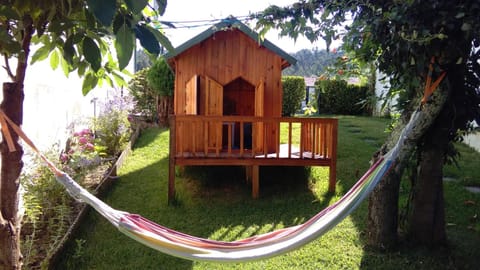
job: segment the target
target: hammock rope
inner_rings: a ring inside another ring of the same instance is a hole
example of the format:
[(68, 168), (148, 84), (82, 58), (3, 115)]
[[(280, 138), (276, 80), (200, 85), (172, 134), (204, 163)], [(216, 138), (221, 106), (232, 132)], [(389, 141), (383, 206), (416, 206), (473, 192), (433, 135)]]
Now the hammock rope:
[[(382, 178), (392, 167), (399, 154), (400, 149), (411, 132), (422, 111), (418, 110), (413, 113), (410, 120), (402, 132), (399, 139), (391, 150), (379, 158), (345, 195), (333, 204), (327, 207), (307, 221), (302, 224), (231, 242), (218, 241), (196, 237), (167, 228), (144, 218), (139, 215), (117, 210), (106, 204), (82, 187), (67, 174), (61, 171), (38, 150), (33, 143), (14, 122), (7, 117), (4, 112), (0, 110), (0, 121), (5, 140), (9, 142), (9, 126), (31, 147), (34, 152), (38, 154), (55, 175), (58, 182), (63, 185), (69, 194), (77, 201), (87, 203), (121, 232), (139, 242), (161, 252), (178, 257), (191, 260), (238, 262), (268, 258), (292, 251), (316, 239), (340, 222), (359, 206), (362, 201), (366, 198)], [(10, 152), (16, 150), (10, 148)]]

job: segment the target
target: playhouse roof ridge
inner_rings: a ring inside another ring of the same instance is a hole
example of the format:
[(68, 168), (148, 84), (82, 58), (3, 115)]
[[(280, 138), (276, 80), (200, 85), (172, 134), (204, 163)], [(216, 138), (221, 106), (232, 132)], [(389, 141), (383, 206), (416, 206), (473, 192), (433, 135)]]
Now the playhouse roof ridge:
[(254, 40), (260, 45), (264, 47), (278, 55), (291, 65), (293, 65), (296, 63), (296, 59), (292, 56), (271, 42), (266, 39), (261, 39), (258, 33), (257, 33), (242, 22), (232, 15), (229, 15), (218, 23), (214, 24), (206, 30), (175, 48), (174, 52), (168, 52), (164, 57), (168, 59), (175, 57), (180, 54), (199, 43), (205, 40), (217, 32), (235, 28), (239, 30)]

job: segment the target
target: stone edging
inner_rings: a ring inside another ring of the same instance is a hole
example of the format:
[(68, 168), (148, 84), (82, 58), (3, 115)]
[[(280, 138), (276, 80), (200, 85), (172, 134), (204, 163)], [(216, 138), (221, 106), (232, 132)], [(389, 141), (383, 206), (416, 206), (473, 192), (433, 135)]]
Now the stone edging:
[[(137, 127), (132, 135), (128, 144), (116, 161), (104, 176), (94, 191), (95, 196), (101, 197), (111, 186), (117, 178), (117, 170), (122, 167), (126, 159), (131, 152), (134, 144), (140, 133), (140, 129), (141, 128)], [(53, 270), (53, 267), (58, 260), (61, 254), (65, 248), (67, 243), (73, 236), (80, 226), (81, 222), (83, 221), (91, 207), (84, 203), (82, 203), (81, 209), (60, 242), (45, 260), (48, 261), (48, 268)]]

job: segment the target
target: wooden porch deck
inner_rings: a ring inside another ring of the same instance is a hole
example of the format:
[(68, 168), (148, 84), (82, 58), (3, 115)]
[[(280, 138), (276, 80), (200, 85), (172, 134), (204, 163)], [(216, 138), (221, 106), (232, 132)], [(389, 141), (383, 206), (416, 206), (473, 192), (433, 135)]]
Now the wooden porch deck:
[(256, 199), (259, 195), (259, 166), (328, 166), (330, 171), (329, 180), (329, 191), (335, 191), (336, 179), (336, 165), (337, 131), (338, 124), (337, 119), (323, 118), (272, 118), (258, 117), (181, 115), (183, 116), (172, 116), (170, 127), (170, 153), (169, 186), (168, 196), (170, 202), (175, 196), (175, 166), (246, 166), (247, 178), (252, 179), (252, 196)]

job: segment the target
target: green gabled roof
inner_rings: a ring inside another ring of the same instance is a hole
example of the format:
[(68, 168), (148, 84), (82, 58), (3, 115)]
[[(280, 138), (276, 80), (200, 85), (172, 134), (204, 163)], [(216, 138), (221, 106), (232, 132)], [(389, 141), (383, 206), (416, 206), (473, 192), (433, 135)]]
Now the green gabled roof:
[(258, 34), (240, 21), (234, 17), (230, 16), (222, 20), (218, 23), (214, 25), (198, 35), (187, 41), (179, 46), (172, 52), (168, 52), (165, 56), (166, 60), (175, 57), (183, 52), (207, 39), (217, 32), (222, 31), (226, 29), (230, 29), (234, 28), (241, 31), (252, 39), (256, 41), (259, 45), (263, 46), (276, 54), (285, 60), (289, 65), (282, 67), (283, 68), (296, 63), (296, 59), (271, 42), (265, 39), (261, 40)]

